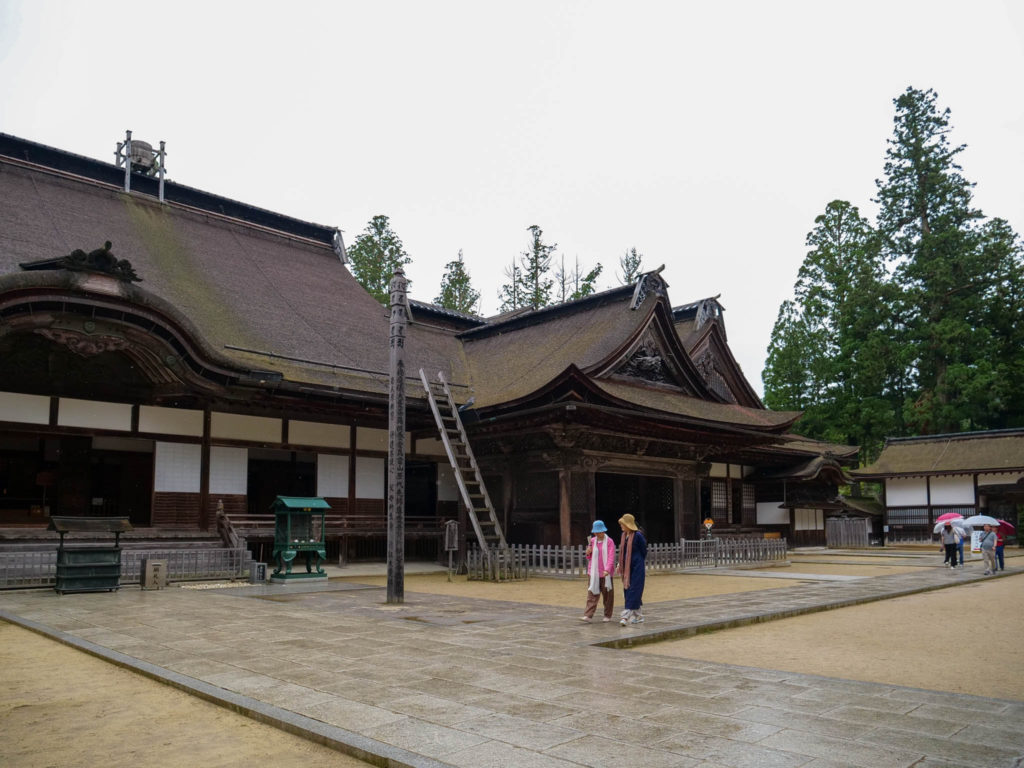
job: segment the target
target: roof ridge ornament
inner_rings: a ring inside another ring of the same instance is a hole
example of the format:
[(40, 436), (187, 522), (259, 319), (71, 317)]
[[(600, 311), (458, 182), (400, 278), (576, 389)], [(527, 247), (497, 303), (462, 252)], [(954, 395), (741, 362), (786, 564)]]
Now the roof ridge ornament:
[(642, 305), (648, 294), (654, 292), (664, 294), (668, 284), (659, 276), (666, 266), (663, 264), (656, 269), (644, 274), (638, 279), (630, 307), (631, 310), (635, 310)]
[(142, 278), (138, 276), (128, 259), (117, 259), (111, 251), (112, 243), (106, 240), (103, 247), (95, 249), (87, 253), (81, 249), (76, 249), (66, 256), (18, 264), (25, 271), (66, 269), (72, 271), (88, 272), (108, 275), (124, 282), (141, 282)]

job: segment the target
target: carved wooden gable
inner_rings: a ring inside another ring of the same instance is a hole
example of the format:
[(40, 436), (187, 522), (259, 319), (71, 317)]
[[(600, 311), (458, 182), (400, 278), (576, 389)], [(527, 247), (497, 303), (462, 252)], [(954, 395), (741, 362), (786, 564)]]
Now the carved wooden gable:
[(687, 382), (673, 356), (668, 352), (664, 343), (649, 327), (625, 355), (622, 362), (610, 372), (614, 375), (640, 380), (651, 383), (667, 385), (681, 388), (687, 394), (695, 394), (692, 388)]

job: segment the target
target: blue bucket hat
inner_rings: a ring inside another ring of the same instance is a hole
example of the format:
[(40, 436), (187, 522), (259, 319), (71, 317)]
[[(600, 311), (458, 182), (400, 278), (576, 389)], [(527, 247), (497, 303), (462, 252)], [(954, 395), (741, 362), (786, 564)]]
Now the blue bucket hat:
[(592, 533), (607, 532), (606, 524), (601, 520), (596, 520), (592, 527)]

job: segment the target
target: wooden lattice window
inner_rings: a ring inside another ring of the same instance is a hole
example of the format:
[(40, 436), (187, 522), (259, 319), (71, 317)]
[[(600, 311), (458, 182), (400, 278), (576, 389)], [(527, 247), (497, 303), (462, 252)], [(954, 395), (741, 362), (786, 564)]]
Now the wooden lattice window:
[(711, 516), (716, 525), (724, 525), (729, 523), (729, 514), (730, 500), (728, 480), (711, 480)]
[(748, 524), (753, 525), (756, 520), (756, 497), (754, 485), (749, 483), (742, 483), (742, 513), (744, 524)]

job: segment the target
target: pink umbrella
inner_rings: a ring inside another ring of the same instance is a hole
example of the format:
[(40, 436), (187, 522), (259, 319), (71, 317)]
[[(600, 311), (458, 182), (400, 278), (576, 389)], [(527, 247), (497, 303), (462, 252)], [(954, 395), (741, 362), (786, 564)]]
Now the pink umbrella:
[(949, 512), (951, 513), (946, 513), (936, 518), (936, 522), (941, 522), (957, 520), (957, 519), (962, 520), (963, 518), (962, 514), (955, 513)]

